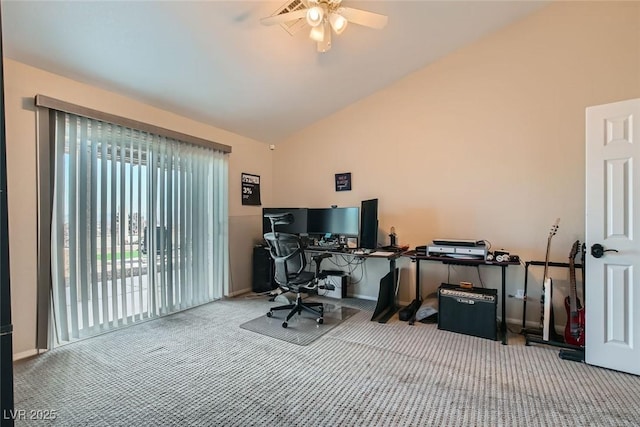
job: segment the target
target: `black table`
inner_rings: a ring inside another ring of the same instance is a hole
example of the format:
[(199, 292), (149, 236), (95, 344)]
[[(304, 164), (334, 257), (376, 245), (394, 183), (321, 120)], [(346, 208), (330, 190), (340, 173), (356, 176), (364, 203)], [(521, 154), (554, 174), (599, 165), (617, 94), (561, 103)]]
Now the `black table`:
[(501, 285), (502, 289), (501, 312), (502, 312), (501, 324), (502, 344), (507, 345), (506, 307), (506, 268), (511, 265), (520, 265), (518, 261), (499, 262), (495, 261), (487, 261), (483, 259), (466, 259), (432, 256), (419, 254), (415, 251), (408, 251), (402, 255), (410, 257), (412, 261), (416, 262), (416, 298), (422, 300), (421, 296), (420, 275), (420, 261), (435, 261), (447, 264), (467, 266), (493, 266), (502, 268), (502, 281)]

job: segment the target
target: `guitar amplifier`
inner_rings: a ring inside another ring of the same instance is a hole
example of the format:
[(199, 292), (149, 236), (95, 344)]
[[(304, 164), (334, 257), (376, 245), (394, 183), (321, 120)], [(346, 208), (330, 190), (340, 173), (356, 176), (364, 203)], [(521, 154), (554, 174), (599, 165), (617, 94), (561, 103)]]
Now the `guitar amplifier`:
[(497, 290), (481, 288), (461, 288), (455, 285), (443, 283), (438, 290), (438, 329), (490, 339), (497, 340)]

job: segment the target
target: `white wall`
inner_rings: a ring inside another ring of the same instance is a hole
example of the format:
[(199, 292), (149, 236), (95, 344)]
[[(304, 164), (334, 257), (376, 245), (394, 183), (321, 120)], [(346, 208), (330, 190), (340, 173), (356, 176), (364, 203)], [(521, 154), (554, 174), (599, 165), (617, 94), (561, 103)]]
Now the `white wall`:
[(87, 107), (149, 123), (173, 130), (230, 145), (232, 149), (229, 159), (229, 225), (231, 276), (230, 293), (234, 294), (251, 289), (251, 270), (247, 267), (250, 263), (253, 240), (261, 231), (261, 224), (257, 224), (255, 216), (260, 208), (241, 206), (240, 174), (244, 172), (260, 175), (263, 179), (262, 192), (264, 202), (270, 202), (272, 169), (271, 154), (267, 144), (227, 132), (141, 103), (131, 99), (55, 75), (5, 58), (4, 62), (7, 156), (10, 255), (14, 355), (22, 356), (30, 354), (35, 346), (36, 322), (36, 263), (37, 225), (36, 210), (37, 206), (36, 131), (36, 116), (33, 99), (36, 94), (42, 94)]
[[(307, 206), (358, 206), (361, 200), (378, 197), (380, 201), (379, 221), (383, 238), (394, 225), (401, 244), (423, 245), (435, 238), (459, 238), (488, 239), (494, 249), (504, 248), (526, 260), (544, 260), (548, 233), (555, 219), (561, 217), (559, 232), (552, 240), (551, 261), (566, 262), (573, 240), (584, 240), (585, 186), (584, 118), (585, 107), (640, 96), (640, 2), (556, 2), (527, 18), (474, 43), (311, 126), (278, 145), (274, 161), (275, 204)], [(446, 279), (448, 271), (439, 265), (424, 263), (422, 269), (423, 293), (432, 292)], [(564, 312), (561, 301), (567, 289), (568, 272), (553, 270), (557, 310)], [(334, 173), (353, 172), (352, 192), (334, 192)], [(450, 281), (470, 280), (478, 284), (478, 273), (470, 267), (453, 267)], [(523, 286), (523, 267), (508, 268), (508, 294)], [(482, 268), (480, 272), (486, 286), (496, 287), (500, 284), (499, 268)], [(519, 304), (510, 304), (507, 316), (519, 320), (523, 310)], [(538, 300), (541, 270), (537, 269), (531, 297)], [(410, 302), (412, 283), (404, 284), (400, 299)], [(378, 295), (375, 281), (361, 291), (373, 296)], [(530, 318), (535, 321), (540, 313), (534, 308)]]

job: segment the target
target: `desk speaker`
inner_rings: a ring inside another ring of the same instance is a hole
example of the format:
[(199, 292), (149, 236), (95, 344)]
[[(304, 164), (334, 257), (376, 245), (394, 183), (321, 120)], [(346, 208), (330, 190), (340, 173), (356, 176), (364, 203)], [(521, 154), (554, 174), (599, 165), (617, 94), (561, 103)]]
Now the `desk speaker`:
[(497, 289), (473, 288), (467, 289), (444, 283), (439, 287), (438, 294), (439, 307), (438, 316), (438, 328), (444, 330), (490, 339), (497, 340)]

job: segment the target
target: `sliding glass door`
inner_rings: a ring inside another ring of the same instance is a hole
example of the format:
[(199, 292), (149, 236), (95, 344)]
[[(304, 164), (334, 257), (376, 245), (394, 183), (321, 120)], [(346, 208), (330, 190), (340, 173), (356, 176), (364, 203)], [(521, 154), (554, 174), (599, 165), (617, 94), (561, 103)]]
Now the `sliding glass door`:
[(61, 343), (97, 334), (124, 325), (186, 309), (221, 297), (228, 278), (227, 205), (227, 156), (223, 152), (100, 121), (61, 112), (55, 112), (55, 178), (52, 217), (52, 281), (53, 313), (56, 335), (55, 343)]

